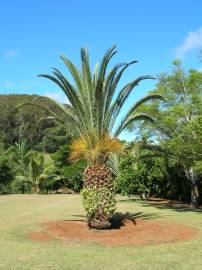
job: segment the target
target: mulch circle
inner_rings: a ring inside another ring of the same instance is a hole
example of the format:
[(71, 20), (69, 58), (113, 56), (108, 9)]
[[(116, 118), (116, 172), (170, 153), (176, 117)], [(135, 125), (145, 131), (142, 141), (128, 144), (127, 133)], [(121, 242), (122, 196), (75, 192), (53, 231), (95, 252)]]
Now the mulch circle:
[(85, 243), (95, 243), (100, 244), (106, 246), (142, 246), (151, 245), (189, 240), (195, 237), (198, 231), (194, 228), (181, 224), (170, 223), (161, 221), (154, 221), (142, 219), (138, 219), (136, 220), (125, 220), (120, 228), (116, 229), (106, 230), (102, 231), (90, 230), (87, 226), (85, 221), (55, 221), (42, 224), (45, 230), (32, 232), (28, 235), (28, 239), (35, 241), (45, 242), (58, 239), (63, 241), (66, 243), (71, 243), (77, 241)]

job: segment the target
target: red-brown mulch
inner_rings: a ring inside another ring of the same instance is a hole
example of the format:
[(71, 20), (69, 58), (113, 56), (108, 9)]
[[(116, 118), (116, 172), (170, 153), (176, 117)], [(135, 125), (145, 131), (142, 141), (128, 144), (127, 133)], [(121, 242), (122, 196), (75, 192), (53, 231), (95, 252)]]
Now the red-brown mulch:
[(196, 236), (197, 232), (196, 229), (182, 224), (169, 223), (165, 222), (155, 221), (140, 219), (134, 220), (136, 221), (126, 220), (124, 222), (124, 226), (122, 226), (118, 229), (114, 229), (102, 231), (89, 230), (85, 221), (56, 221), (43, 224), (44, 231), (36, 231), (29, 234), (28, 237), (30, 240), (39, 241), (48, 241), (52, 240), (57, 239), (61, 240), (67, 243), (71, 243), (77, 241), (87, 243), (94, 243), (101, 244), (105, 246), (142, 246), (156, 244), (175, 242), (189, 240)]

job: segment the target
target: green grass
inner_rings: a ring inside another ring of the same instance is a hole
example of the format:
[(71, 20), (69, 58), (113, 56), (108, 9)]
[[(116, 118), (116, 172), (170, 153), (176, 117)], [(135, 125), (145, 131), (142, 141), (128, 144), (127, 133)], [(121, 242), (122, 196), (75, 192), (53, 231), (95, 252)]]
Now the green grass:
[(189, 241), (155, 246), (139, 247), (118, 247), (108, 248), (94, 244), (92, 245), (87, 245), (79, 243), (74, 243), (67, 245), (59, 241), (54, 241), (43, 243), (33, 242), (25, 238), (28, 232), (39, 229), (41, 222), (46, 221), (70, 219), (80, 218), (74, 215), (84, 215), (81, 204), (79, 195), (9, 195), (7, 196), (0, 196), (0, 269), (7, 270), (23, 270), (32, 269), (40, 270), (44, 269), (85, 270), (123, 270), (158, 270), (181, 270), (198, 270), (202, 269), (202, 212), (188, 211), (155, 207), (130, 200), (126, 200), (122, 197), (119, 198), (119, 202), (118, 211), (137, 213), (151, 219), (161, 219), (189, 225), (197, 228), (199, 232), (196, 238)]

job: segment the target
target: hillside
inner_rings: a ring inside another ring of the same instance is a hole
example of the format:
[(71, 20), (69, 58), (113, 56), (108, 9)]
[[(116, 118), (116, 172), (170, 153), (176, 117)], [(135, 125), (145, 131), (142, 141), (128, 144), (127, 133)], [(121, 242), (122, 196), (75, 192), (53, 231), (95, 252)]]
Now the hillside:
[[(56, 136), (59, 131), (59, 136), (65, 135), (65, 132), (57, 129), (55, 131), (55, 124), (51, 121), (47, 121), (42, 123), (38, 129), (38, 123), (41, 118), (48, 116), (48, 114), (43, 110), (33, 106), (24, 106), (17, 110), (16, 106), (22, 103), (31, 102), (38, 96), (36, 95), (14, 94), (8, 95), (0, 95), (0, 142), (7, 148), (12, 145), (19, 140), (19, 135), (27, 139), (30, 145), (35, 148), (39, 147), (46, 147), (41, 144), (44, 139), (44, 136), (50, 136), (53, 132)], [(54, 103), (50, 99), (46, 98), (39, 101), (38, 104), (42, 105), (56, 112), (57, 109)], [(45, 134), (44, 130), (49, 130), (49, 132)]]

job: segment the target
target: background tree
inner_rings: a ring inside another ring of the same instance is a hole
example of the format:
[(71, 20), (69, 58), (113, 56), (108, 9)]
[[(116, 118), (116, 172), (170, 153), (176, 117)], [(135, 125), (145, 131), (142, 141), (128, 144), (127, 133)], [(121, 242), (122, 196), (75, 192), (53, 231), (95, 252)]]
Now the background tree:
[(57, 173), (60, 177), (60, 181), (61, 185), (73, 190), (76, 192), (78, 192), (82, 189), (83, 185), (83, 174), (87, 164), (85, 160), (77, 160), (79, 161), (73, 163), (69, 160), (71, 149), (70, 150), (70, 145), (66, 144), (68, 145), (60, 146), (59, 148), (52, 156), (53, 159), (55, 163), (55, 167), (57, 168)]
[(164, 151), (166, 155), (170, 157), (170, 159), (175, 160), (175, 164), (183, 168), (185, 177), (184, 181), (188, 181), (190, 188), (191, 206), (195, 208), (199, 207), (200, 197), (201, 170), (200, 166), (196, 168), (195, 166), (201, 162), (202, 158), (201, 150), (202, 146), (201, 137), (202, 139), (202, 73), (192, 69), (187, 74), (182, 67), (180, 61), (177, 60), (173, 62), (174, 67), (171, 74), (162, 74), (159, 79), (156, 89), (152, 93), (163, 95), (166, 99), (165, 103), (156, 102), (149, 106), (145, 106), (144, 110), (151, 112), (156, 116), (156, 124), (152, 126), (147, 124), (140, 127), (145, 129), (149, 128), (151, 135)]
[(150, 197), (160, 197), (165, 189), (166, 179), (166, 168), (164, 160), (159, 154), (154, 151), (148, 150), (141, 148), (141, 142), (135, 141), (127, 146), (125, 150), (123, 155), (119, 158), (119, 172), (117, 182), (117, 191), (125, 195), (130, 195), (134, 194), (139, 195), (141, 199), (146, 199)]
[(43, 133), (43, 137), (41, 141), (38, 145), (38, 149), (39, 151), (42, 150), (47, 153), (55, 153), (59, 148), (61, 146), (69, 144), (70, 140), (69, 136), (67, 134), (65, 127), (62, 125), (55, 125), (54, 123), (54, 126), (46, 128)]

